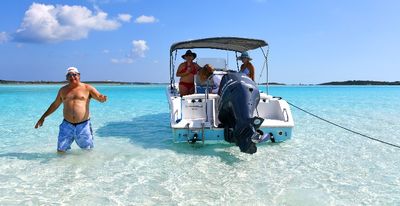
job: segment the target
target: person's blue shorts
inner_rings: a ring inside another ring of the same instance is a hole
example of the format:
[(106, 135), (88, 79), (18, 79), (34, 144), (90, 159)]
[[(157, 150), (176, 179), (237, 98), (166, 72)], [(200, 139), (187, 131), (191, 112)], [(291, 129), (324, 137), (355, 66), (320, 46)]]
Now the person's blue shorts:
[(62, 123), (60, 124), (59, 129), (58, 142), (57, 149), (60, 151), (66, 151), (70, 149), (71, 149), (71, 144), (72, 144), (74, 140), (80, 148), (85, 149), (89, 149), (93, 148), (93, 134), (91, 126), (90, 119), (80, 123), (71, 123), (67, 121), (64, 119)]

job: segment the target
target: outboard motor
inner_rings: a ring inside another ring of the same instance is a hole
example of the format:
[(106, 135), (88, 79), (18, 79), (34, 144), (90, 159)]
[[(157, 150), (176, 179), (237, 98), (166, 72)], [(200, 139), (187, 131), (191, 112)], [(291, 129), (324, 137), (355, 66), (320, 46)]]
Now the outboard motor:
[(218, 117), (224, 128), (224, 139), (229, 142), (234, 143), (240, 148), (241, 152), (252, 154), (256, 152), (257, 150), (254, 139), (259, 139), (262, 135), (262, 131), (258, 129), (264, 120), (263, 118), (253, 116), (254, 112), (257, 107), (260, 100), (260, 93), (254, 81), (253, 81), (243, 73), (233, 72), (229, 72), (228, 74), (224, 75), (221, 81), (219, 91), (220, 97), (219, 106), (218, 104), (219, 112)]

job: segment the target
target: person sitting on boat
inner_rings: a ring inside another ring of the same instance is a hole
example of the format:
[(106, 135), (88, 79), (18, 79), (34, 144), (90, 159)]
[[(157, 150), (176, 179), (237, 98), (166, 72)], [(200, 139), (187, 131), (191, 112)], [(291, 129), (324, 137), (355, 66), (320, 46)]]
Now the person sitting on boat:
[(187, 50), (186, 53), (181, 57), (186, 60), (185, 61), (179, 65), (176, 75), (178, 77), (180, 77), (179, 87), (180, 95), (182, 96), (190, 94), (193, 94), (195, 91), (194, 79), (194, 75), (196, 75), (200, 67), (197, 63), (193, 62), (197, 55), (193, 52), (191, 50)]
[(255, 69), (251, 62), (250, 62), (252, 59), (246, 51), (244, 52), (242, 52), (240, 57), (237, 58), (237, 59), (242, 61), (243, 64), (242, 64), (240, 68), (240, 72), (244, 73), (245, 74), (249, 77), (254, 81), (254, 77)]
[(206, 64), (199, 72), (199, 78), (201, 82), (206, 82), (210, 77), (211, 76), (212, 83), (211, 87), (209, 91), (214, 94), (217, 94), (219, 90), (219, 86), (222, 78), (222, 75), (217, 75), (213, 74), (215, 70), (210, 64)]

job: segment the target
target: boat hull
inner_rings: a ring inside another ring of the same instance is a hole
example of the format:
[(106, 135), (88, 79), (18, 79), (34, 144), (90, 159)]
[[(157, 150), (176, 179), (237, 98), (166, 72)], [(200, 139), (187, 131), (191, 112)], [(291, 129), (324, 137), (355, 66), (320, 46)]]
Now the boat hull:
[[(188, 128), (190, 129), (172, 128), (173, 141), (176, 143), (181, 143), (185, 142), (192, 143), (193, 137), (198, 136), (196, 141), (201, 142), (214, 144), (212, 143), (229, 143), (224, 140), (224, 128), (205, 128), (204, 130), (201, 128)], [(269, 127), (271, 128), (263, 127), (258, 128), (266, 134), (272, 133), (275, 139), (275, 142), (282, 142), (287, 140), (291, 138), (293, 127)], [(269, 140), (259, 144), (265, 144), (272, 141)]]
[[(178, 84), (167, 87), (166, 92), (170, 110), (170, 125), (172, 132), (172, 138), (175, 143), (181, 143), (185, 142), (194, 143), (194, 142), (207, 144), (226, 143), (224, 136), (224, 130), (218, 117), (219, 111), (220, 96), (217, 94), (200, 94), (198, 93), (181, 97), (178, 90)], [(271, 134), (274, 138), (274, 142), (282, 142), (291, 138), (294, 126), (294, 122), (290, 108), (287, 102), (281, 98), (271, 96), (260, 91), (259, 102), (253, 115), (264, 119), (259, 129), (265, 134)], [(272, 140), (268, 140), (259, 144), (264, 144)]]

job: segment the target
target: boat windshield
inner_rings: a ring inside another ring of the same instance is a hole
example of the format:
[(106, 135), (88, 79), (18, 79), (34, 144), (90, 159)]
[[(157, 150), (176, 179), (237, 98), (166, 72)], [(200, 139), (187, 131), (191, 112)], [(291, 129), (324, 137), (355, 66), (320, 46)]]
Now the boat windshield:
[(202, 67), (206, 64), (208, 64), (212, 65), (215, 69), (220, 70), (226, 70), (227, 64), (225, 59), (221, 58), (198, 58), (197, 60), (197, 64)]

